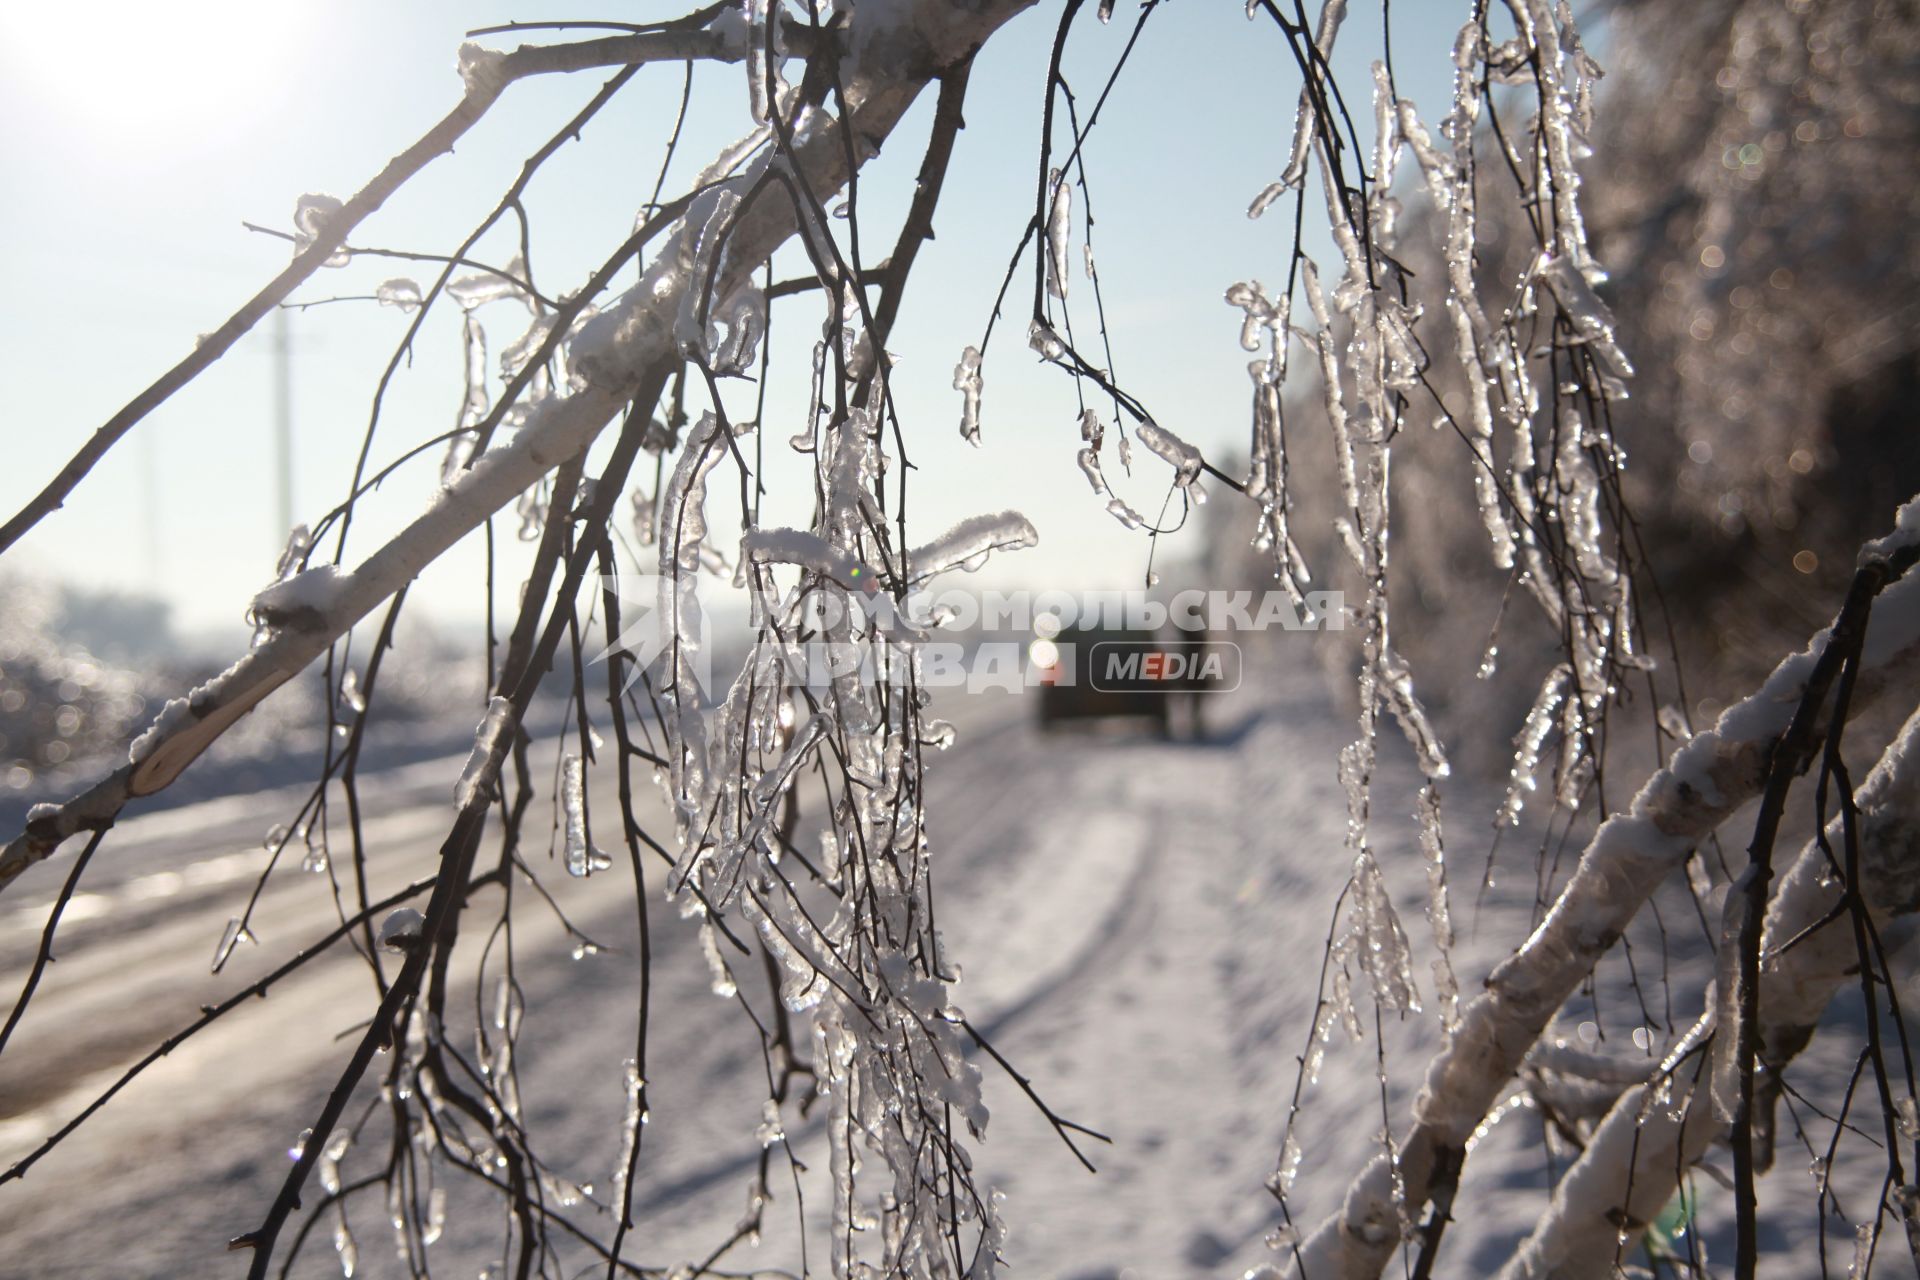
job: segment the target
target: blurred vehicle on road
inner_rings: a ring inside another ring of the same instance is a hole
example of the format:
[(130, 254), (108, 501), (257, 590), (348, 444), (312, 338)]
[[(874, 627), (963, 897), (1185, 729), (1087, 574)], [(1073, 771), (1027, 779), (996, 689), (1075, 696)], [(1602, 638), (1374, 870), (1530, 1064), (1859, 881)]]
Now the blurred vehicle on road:
[(1175, 631), (1163, 635), (1149, 628), (1075, 625), (1053, 635), (1038, 635), (1028, 647), (1029, 662), (1039, 676), (1038, 724), (1049, 731), (1070, 720), (1139, 719), (1164, 737), (1173, 737), (1176, 718), (1183, 720), (1187, 738), (1204, 739), (1204, 703), (1207, 696), (1237, 686), (1239, 679), (1239, 651), (1233, 644), (1205, 639), (1204, 633)]

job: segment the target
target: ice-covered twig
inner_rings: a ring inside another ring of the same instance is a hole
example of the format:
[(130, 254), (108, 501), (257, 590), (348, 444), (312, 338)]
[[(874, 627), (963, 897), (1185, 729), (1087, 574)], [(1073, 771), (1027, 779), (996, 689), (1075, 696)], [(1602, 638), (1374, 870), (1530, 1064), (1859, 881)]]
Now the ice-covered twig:
[(1148, 420), (1138, 425), (1134, 434), (1141, 444), (1175, 468), (1176, 474), (1174, 484), (1183, 488), (1191, 486), (1205, 466), (1204, 458), (1200, 450), (1155, 422)]
[(850, 552), (829, 542), (818, 534), (788, 528), (770, 529), (763, 528), (750, 531), (743, 540), (743, 557), (755, 564), (793, 564), (829, 579), (850, 590), (872, 590), (880, 580), (872, 567)]
[(1008, 511), (971, 517), (962, 521), (931, 542), (912, 551), (907, 558), (909, 582), (920, 583), (956, 567), (970, 570), (980, 567), (993, 551), (1027, 548), (1037, 544), (1038, 536), (1031, 523), (1018, 512)]
[(1279, 182), (1274, 185), (1283, 191), (1299, 186), (1305, 179), (1312, 143), (1319, 128), (1332, 129), (1326, 102), (1326, 66), (1347, 11), (1347, 0), (1325, 0), (1311, 42), (1314, 57), (1302, 70), (1307, 82), (1300, 94), (1289, 158)]

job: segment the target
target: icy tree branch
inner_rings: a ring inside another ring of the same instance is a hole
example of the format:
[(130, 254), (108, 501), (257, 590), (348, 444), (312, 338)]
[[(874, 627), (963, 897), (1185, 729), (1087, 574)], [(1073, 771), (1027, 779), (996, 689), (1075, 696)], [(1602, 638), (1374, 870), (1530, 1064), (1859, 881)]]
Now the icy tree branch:
[[(1583, 1280), (1611, 1275), (1624, 1231), (1627, 1248), (1671, 1199), (1681, 1173), (1695, 1164), (1724, 1132), (1704, 1082), (1691, 1088), (1692, 1071), (1677, 1072), (1679, 1053), (1671, 1055), (1651, 1081), (1623, 1093), (1556, 1190), (1552, 1204), (1503, 1274), (1506, 1280)], [(1842, 987), (1857, 980), (1858, 954), (1841, 908), (1845, 892), (1818, 840), (1810, 840), (1776, 892), (1767, 915), (1760, 980), (1758, 1042), (1767, 1071), (1775, 1077), (1810, 1041), (1823, 1010)], [(1915, 712), (1857, 793), (1863, 901), (1883, 937), (1893, 922), (1920, 909), (1920, 712)], [(1710, 1006), (1682, 1044), (1699, 1045), (1714, 1028), (1715, 1010)], [(1836, 817), (1829, 827), (1828, 843), (1840, 842), (1842, 819)], [(1713, 1052), (1730, 1051), (1729, 1036), (1716, 1037)]]
[[(1378, 1276), (1401, 1241), (1402, 1214), (1417, 1215), (1448, 1170), (1457, 1168), (1468, 1141), (1562, 1003), (1618, 939), (1642, 904), (1696, 846), (1742, 805), (1758, 796), (1767, 778), (1775, 746), (1785, 733), (1828, 646), (1830, 628), (1816, 635), (1806, 650), (1783, 661), (1755, 694), (1725, 712), (1714, 728), (1694, 736), (1642, 789), (1626, 812), (1607, 820), (1588, 843), (1576, 871), (1535, 933), (1488, 977), (1486, 990), (1464, 1008), (1443, 1049), (1430, 1064), (1414, 1109), (1414, 1126), (1403, 1143), (1397, 1169), (1378, 1156), (1351, 1183), (1342, 1209), (1324, 1222), (1298, 1250), (1298, 1273), (1313, 1280), (1357, 1280)], [(1875, 605), (1850, 710), (1857, 712), (1891, 688), (1910, 700), (1920, 677), (1920, 575), (1907, 575), (1886, 588)], [(1898, 534), (1868, 549), (1884, 556), (1910, 543)], [(1815, 741), (1826, 734), (1823, 711), (1812, 727)], [(1915, 503), (1901, 512), (1901, 530), (1907, 530)], [(1405, 1199), (1396, 1203), (1396, 1181)]]
[[(569, 355), (583, 385), (534, 407), (523, 429), (476, 460), (427, 511), (351, 571), (315, 570), (284, 585), (271, 635), (224, 673), (168, 706), (135, 745), (129, 763), (69, 802), (35, 808), (24, 831), (0, 852), (0, 889), (75, 833), (109, 826), (130, 800), (161, 791), (229, 727), (467, 534), (557, 466), (582, 452), (630, 400), (645, 371), (676, 356), (674, 322), (690, 280), (704, 221), (690, 216), (676, 229), (641, 281), (579, 334)], [(927, 83), (965, 58), (1031, 0), (996, 0), (976, 8), (932, 0), (863, 6), (845, 36), (850, 57), (843, 65), (852, 144), (841, 134), (842, 122), (816, 107), (813, 126), (797, 132), (791, 166), (822, 202), (848, 181), (850, 163), (871, 159)], [(474, 121), (511, 77), (605, 63), (616, 47), (632, 58), (638, 36), (591, 42), (597, 55), (533, 49), (468, 66), (469, 95), (444, 124), (397, 160), (326, 225), (322, 237), (222, 330), (226, 347), (337, 247), (354, 224)], [(729, 232), (728, 268), (712, 292), (723, 298), (798, 229), (792, 202), (760, 198)], [(217, 356), (217, 350), (164, 379), (103, 430), (116, 436)], [(56, 493), (49, 510), (113, 440), (105, 439)], [(762, 159), (726, 185), (743, 192), (761, 176)], [(675, 33), (717, 51), (732, 50), (701, 33)], [(597, 293), (618, 257), (579, 296)]]

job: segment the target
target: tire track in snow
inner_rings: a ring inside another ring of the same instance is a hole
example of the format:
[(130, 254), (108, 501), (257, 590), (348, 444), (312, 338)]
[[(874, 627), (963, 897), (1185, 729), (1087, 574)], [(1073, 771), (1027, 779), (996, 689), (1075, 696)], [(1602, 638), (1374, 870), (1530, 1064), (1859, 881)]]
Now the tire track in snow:
[[(1036, 768), (1034, 730), (1021, 719), (1008, 718), (967, 737), (968, 754), (931, 776), (934, 812), (963, 812), (964, 799), (986, 790), (1003, 790), (986, 823), (957, 834), (937, 867), (939, 908), (965, 970), (957, 992), (963, 1010), (972, 1004), (975, 1024), (990, 1042), (1076, 989), (1134, 939), (1145, 936), (1154, 910), (1149, 885), (1157, 871), (1158, 827), (1147, 833), (1118, 816), (1099, 816), (1076, 833), (1057, 823), (1037, 846), (1019, 836), (1032, 830), (1033, 805), (1072, 807), (1075, 787), (1115, 763), (1100, 752), (1073, 763), (1065, 780)], [(694, 1202), (757, 1168), (759, 1152), (745, 1151), (651, 1184), (644, 1189), (646, 1210), (674, 1209)], [(986, 939), (967, 938), (977, 928), (987, 937), (1019, 944), (1041, 939), (1041, 946), (999, 950), (1006, 978), (981, 981)], [(788, 1127), (789, 1139), (801, 1154), (822, 1137), (824, 1120), (819, 1115)], [(1048, 907), (1073, 896), (1076, 885), (1084, 890), (1075, 922), (1052, 919)], [(999, 1068), (981, 1053), (975, 1056), (994, 1091)], [(1009, 1090), (1010, 1106), (1029, 1107), (1027, 1099)], [(973, 991), (989, 992), (982, 1003), (968, 999)], [(714, 1000), (712, 1008), (730, 1014), (729, 1006)], [(1013, 784), (996, 788), (986, 779)]]

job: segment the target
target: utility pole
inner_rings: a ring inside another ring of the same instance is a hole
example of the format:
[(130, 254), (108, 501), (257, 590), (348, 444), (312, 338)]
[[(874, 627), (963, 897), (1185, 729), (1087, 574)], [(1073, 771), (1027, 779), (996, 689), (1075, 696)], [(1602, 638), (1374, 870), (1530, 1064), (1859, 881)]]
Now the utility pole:
[(140, 432), (141, 447), (140, 452), (144, 503), (146, 581), (151, 592), (162, 592), (162, 571), (160, 506), (161, 498), (155, 432)]
[(276, 524), (271, 544), (277, 548), (284, 542), (293, 525), (291, 361), (291, 334), (288, 308), (278, 306), (275, 311), (274, 341), (275, 359), (275, 452), (277, 487)]

